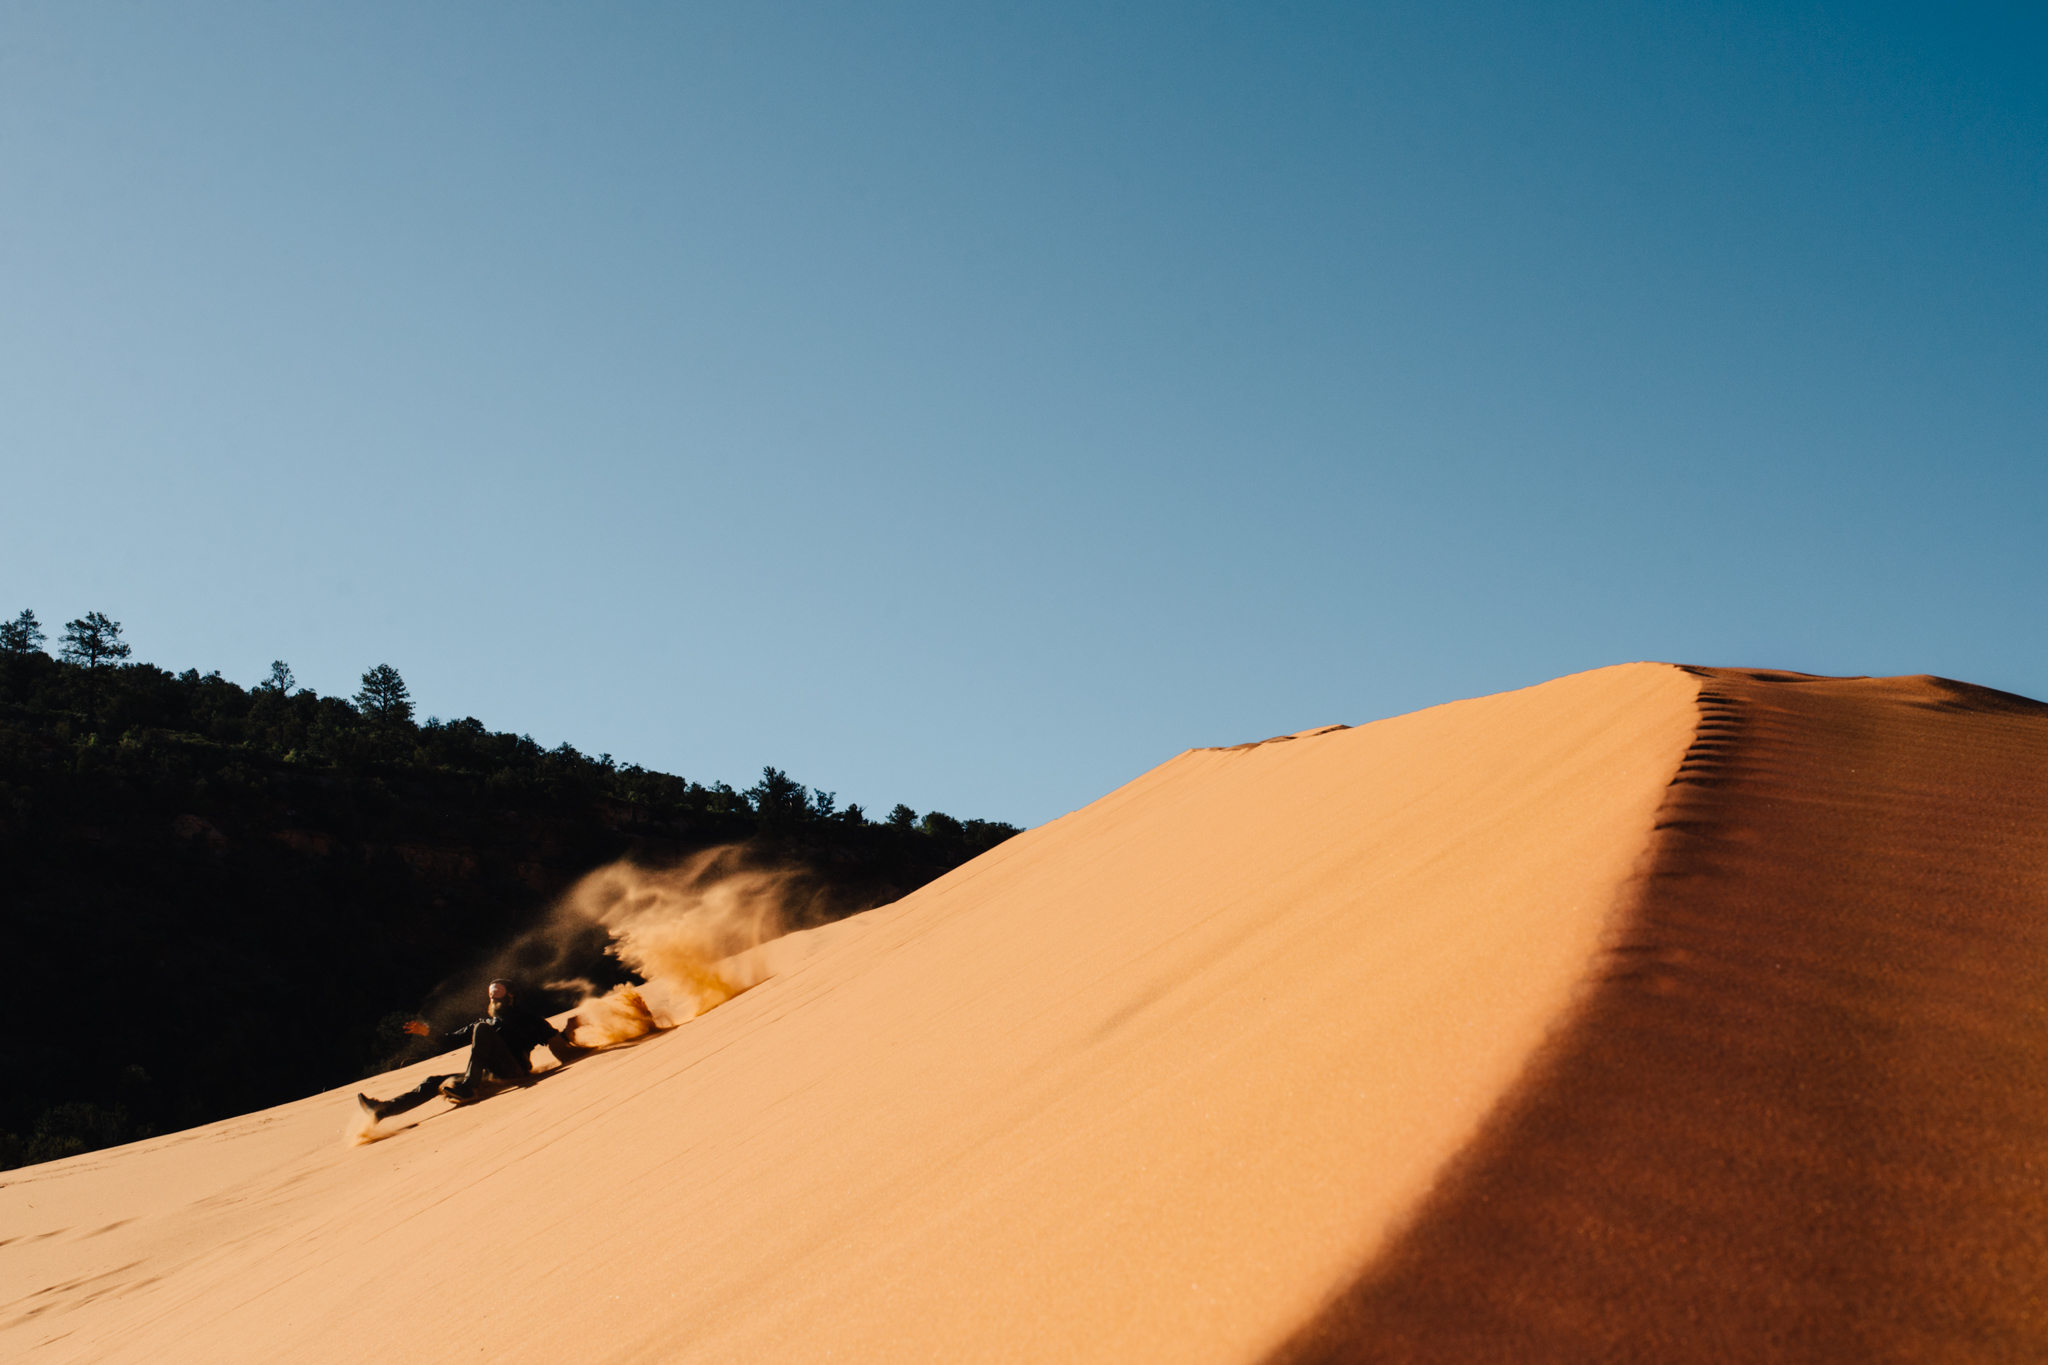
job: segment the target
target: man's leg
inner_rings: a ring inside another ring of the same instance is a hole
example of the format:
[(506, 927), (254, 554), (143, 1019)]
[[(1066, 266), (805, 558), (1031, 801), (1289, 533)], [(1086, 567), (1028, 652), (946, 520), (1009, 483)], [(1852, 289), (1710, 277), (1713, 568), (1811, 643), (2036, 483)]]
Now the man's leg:
[(426, 1078), (417, 1086), (389, 1100), (369, 1102), (370, 1111), (375, 1118), (382, 1120), (410, 1110), (436, 1097), (442, 1083), (455, 1078), (450, 1075), (434, 1075)]
[(516, 1057), (494, 1028), (480, 1025), (474, 1029), (469, 1063), (461, 1083), (465, 1089), (473, 1093), (489, 1074), (504, 1080), (516, 1080), (525, 1077), (531, 1069), (524, 1058)]

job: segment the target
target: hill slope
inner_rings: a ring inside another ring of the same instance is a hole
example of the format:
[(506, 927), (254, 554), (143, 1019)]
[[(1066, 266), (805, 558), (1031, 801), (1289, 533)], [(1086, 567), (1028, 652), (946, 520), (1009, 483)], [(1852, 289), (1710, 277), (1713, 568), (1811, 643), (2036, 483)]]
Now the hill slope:
[[(447, 1025), (469, 1006), (500, 953), (584, 873), (619, 858), (659, 867), (726, 845), (751, 864), (804, 875), (814, 921), (888, 902), (1016, 832), (1009, 825), (899, 809), (880, 823), (769, 768), (755, 788), (737, 792), (488, 729), (473, 718), (415, 724), (409, 714), (373, 715), (344, 699), (132, 664), (87, 668), (25, 648), (0, 651), (0, 911), (16, 1016), (65, 1022), (24, 1032), (0, 1053), (0, 1169), (196, 1124), (310, 1094), (403, 1059), (401, 1022), (421, 1012)], [(121, 1013), (73, 1009), (81, 978), (120, 1002)], [(572, 976), (605, 970), (595, 949)]]
[(445, 1360), (1414, 1360), (2040, 1358), (2043, 1066), (2048, 707), (1935, 680), (1821, 680), (1632, 664), (1370, 725), (1181, 756), (1082, 811), (1015, 838), (896, 904), (767, 945), (769, 980), (708, 1014), (469, 1109), (421, 1108), (374, 1146), (344, 1147), (345, 1091), (144, 1144), (10, 1173), (0, 1191), (0, 1349), (34, 1361)]

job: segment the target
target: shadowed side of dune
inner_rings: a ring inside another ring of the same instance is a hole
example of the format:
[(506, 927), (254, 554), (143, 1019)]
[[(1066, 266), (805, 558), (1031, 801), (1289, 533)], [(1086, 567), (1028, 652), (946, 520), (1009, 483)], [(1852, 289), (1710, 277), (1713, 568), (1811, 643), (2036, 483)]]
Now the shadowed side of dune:
[(1272, 1359), (1273, 1365), (1350, 1361), (2048, 1360), (2048, 705), (1934, 678), (1844, 679), (1704, 669), (1699, 732), (1659, 815), (1649, 874), (1594, 993), (1519, 1091), (1444, 1178), (1402, 1235)]

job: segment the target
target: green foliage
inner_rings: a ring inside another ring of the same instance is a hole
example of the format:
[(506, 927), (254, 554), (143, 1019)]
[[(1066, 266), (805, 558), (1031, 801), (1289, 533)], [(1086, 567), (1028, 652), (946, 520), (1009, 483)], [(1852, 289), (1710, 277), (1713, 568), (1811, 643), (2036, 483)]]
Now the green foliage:
[(413, 707), (407, 686), (396, 669), (388, 664), (379, 664), (364, 673), (361, 679), (361, 689), (354, 698), (355, 706), (368, 718), (381, 725), (403, 725), (412, 722)]
[[(474, 1006), (472, 975), (584, 872), (622, 856), (660, 865), (714, 844), (738, 844), (755, 864), (799, 871), (815, 889), (811, 913), (825, 919), (896, 899), (1017, 832), (1007, 824), (917, 815), (900, 804), (883, 824), (770, 766), (745, 793), (490, 729), (474, 717), (413, 723), (403, 680), (387, 665), (368, 671), (356, 703), (299, 688), (282, 661), (253, 689), (211, 673), (118, 662), (119, 625), (94, 612), (74, 623), (82, 637), (69, 660), (42, 654), (27, 611), (0, 640), (0, 884), (6, 887), (11, 1004), (20, 1017), (66, 1021), (0, 1048), (0, 1170), (280, 1103), (427, 1054), (401, 1027), (416, 1016), (451, 1025)], [(618, 968), (593, 941), (583, 973), (596, 980)]]
[(54, 1160), (151, 1136), (150, 1126), (133, 1124), (125, 1108), (118, 1104), (105, 1108), (89, 1103), (73, 1101), (50, 1106), (39, 1113), (26, 1140), (12, 1133), (0, 1133), (0, 1169)]
[(90, 611), (84, 617), (67, 622), (60, 657), (66, 661), (94, 669), (129, 657), (133, 649), (121, 639), (122, 627), (98, 611)]
[(13, 621), (0, 623), (0, 652), (11, 654), (24, 654), (40, 652), (45, 636), (33, 611), (24, 608)]
[(761, 781), (744, 793), (758, 817), (766, 823), (778, 827), (804, 819), (812, 813), (806, 788), (792, 780), (783, 772), (771, 766), (763, 769)]

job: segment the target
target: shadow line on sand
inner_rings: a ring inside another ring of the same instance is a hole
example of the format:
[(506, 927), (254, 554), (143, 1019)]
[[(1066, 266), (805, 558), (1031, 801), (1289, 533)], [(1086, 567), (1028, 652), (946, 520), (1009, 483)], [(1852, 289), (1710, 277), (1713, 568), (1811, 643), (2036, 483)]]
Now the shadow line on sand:
[(2048, 1361), (2048, 1009), (2048, 705), (1936, 678), (1830, 679), (1774, 672), (1692, 668), (1701, 679), (1699, 729), (1658, 814), (1646, 865), (1591, 995), (1384, 1251), (1268, 1359), (1268, 1365), (1354, 1361), (1455, 1363), (1968, 1360)]

